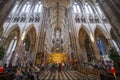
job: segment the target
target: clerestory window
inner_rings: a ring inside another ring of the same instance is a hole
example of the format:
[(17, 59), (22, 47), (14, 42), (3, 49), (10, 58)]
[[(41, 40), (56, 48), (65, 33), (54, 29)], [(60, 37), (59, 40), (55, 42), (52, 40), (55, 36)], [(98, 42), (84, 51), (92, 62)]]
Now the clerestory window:
[(42, 10), (42, 6), (41, 2), (38, 2), (36, 6), (35, 5), (34, 13), (40, 13)]
[(100, 13), (98, 14), (103, 14), (103, 13), (98, 4), (99, 3), (96, 3), (96, 7), (98, 12)]
[(17, 10), (19, 5), (19, 1), (18, 3), (17, 1), (11, 13), (15, 13)]
[(86, 15), (87, 14), (93, 14), (93, 10), (90, 4), (86, 3), (85, 3), (84, 7)]
[(26, 13), (28, 13), (30, 10), (31, 5), (30, 2), (27, 2), (23, 7), (21, 11), (21, 12)]
[(81, 10), (79, 5), (75, 2), (73, 6), (74, 13), (81, 13)]

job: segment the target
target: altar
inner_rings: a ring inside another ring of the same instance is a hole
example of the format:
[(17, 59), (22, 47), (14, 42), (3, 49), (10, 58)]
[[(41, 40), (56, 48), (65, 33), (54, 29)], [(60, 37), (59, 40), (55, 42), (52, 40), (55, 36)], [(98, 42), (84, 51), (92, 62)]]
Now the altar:
[(47, 63), (53, 62), (54, 63), (63, 63), (68, 61), (68, 54), (62, 53), (50, 53), (52, 54), (48, 54), (46, 60)]

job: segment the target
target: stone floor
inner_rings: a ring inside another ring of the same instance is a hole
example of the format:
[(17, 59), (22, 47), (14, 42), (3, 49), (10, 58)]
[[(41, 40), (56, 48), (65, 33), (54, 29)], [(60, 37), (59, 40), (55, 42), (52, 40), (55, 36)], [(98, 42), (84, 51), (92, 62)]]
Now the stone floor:
[(89, 77), (82, 74), (76, 71), (72, 71), (68, 70), (69, 71), (62, 71), (60, 72), (56, 71), (53, 73), (52, 73), (49, 71), (47, 71), (41, 74), (40, 78), (39, 76), (40, 80), (99, 80), (94, 77), (90, 77), (89, 75)]

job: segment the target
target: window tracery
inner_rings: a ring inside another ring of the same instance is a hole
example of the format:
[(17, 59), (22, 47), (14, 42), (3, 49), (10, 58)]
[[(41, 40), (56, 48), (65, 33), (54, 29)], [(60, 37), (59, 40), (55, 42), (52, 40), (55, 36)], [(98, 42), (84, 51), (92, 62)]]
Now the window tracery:
[(16, 12), (19, 5), (19, 1), (18, 3), (17, 1), (11, 13), (15, 13)]
[(75, 2), (73, 6), (74, 13), (81, 13), (81, 10), (79, 5)]
[(40, 13), (42, 10), (42, 6), (41, 2), (38, 2), (35, 7), (34, 9), (34, 13)]
[(24, 13), (21, 17), (20, 22), (25, 22), (26, 18), (26, 15)]
[(30, 9), (31, 5), (30, 2), (27, 2), (23, 7), (21, 11), (23, 13), (28, 13)]

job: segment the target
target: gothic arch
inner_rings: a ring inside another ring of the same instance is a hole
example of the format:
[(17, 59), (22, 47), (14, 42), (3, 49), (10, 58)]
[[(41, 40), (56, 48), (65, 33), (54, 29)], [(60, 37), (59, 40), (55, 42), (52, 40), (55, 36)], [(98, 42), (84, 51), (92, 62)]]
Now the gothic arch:
[(6, 39), (5, 43), (6, 41), (5, 45), (6, 53), (5, 58), (5, 62), (4, 63), (8, 65), (9, 65), (9, 62), (10, 64), (15, 54), (16, 47), (19, 39), (20, 37), (20, 30), (18, 26), (15, 27), (10, 30), (9, 31), (7, 35)]
[(6, 30), (8, 31), (3, 34), (5, 37), (8, 37), (9, 34), (16, 29), (18, 29), (18, 30), (20, 34), (20, 30), (18, 24), (13, 25), (9, 30)]
[[(107, 39), (107, 37), (103, 29), (98, 27), (97, 26), (94, 32), (94, 33), (96, 40), (98, 36), (99, 37)], [(101, 29), (102, 29), (102, 30), (101, 31)]]
[(84, 58), (85, 62), (92, 62), (94, 59), (94, 51), (93, 50), (91, 41), (90, 37), (89, 33), (90, 35), (90, 31), (86, 28), (84, 27), (86, 26), (82, 26), (79, 31), (79, 41), (82, 53), (83, 53)]
[(101, 32), (105, 37), (107, 40), (110, 36), (108, 35), (110, 34), (106, 32), (101, 26), (97, 25), (96, 26), (96, 27), (94, 31), (94, 35), (95, 37), (95, 32), (97, 28), (100, 32), (101, 30)]
[(84, 42), (83, 42), (86, 36), (90, 37), (89, 34), (90, 32), (83, 24), (79, 31), (78, 35), (79, 39), (81, 45), (83, 45)]
[(94, 32), (96, 41), (97, 43), (100, 39), (104, 45), (104, 48), (107, 50), (109, 47), (109, 42), (107, 38), (108, 37), (104, 35), (106, 34), (102, 32), (105, 30), (100, 31), (102, 30), (99, 29), (103, 29), (98, 27), (95, 29), (95, 34)]
[(15, 27), (11, 29), (8, 31), (6, 36), (7, 40), (6, 45), (9, 45), (10, 41), (16, 36), (18, 41), (20, 37), (20, 30), (18, 26), (15, 26)]
[(84, 30), (85, 30), (88, 35), (89, 35), (90, 31), (86, 26), (82, 24), (79, 30), (79, 32), (82, 27)]
[(32, 29), (30, 28), (34, 28), (35, 29), (35, 33), (36, 33), (36, 29), (34, 25), (32, 24), (28, 26), (27, 27), (25, 31), (25, 33), (26, 33), (30, 32), (28, 31)]
[(23, 40), (26, 45), (26, 49), (29, 49), (31, 45), (32, 46), (35, 46), (36, 36), (36, 31), (34, 26), (32, 25), (30, 26), (26, 29), (25, 36), (24, 40)]

